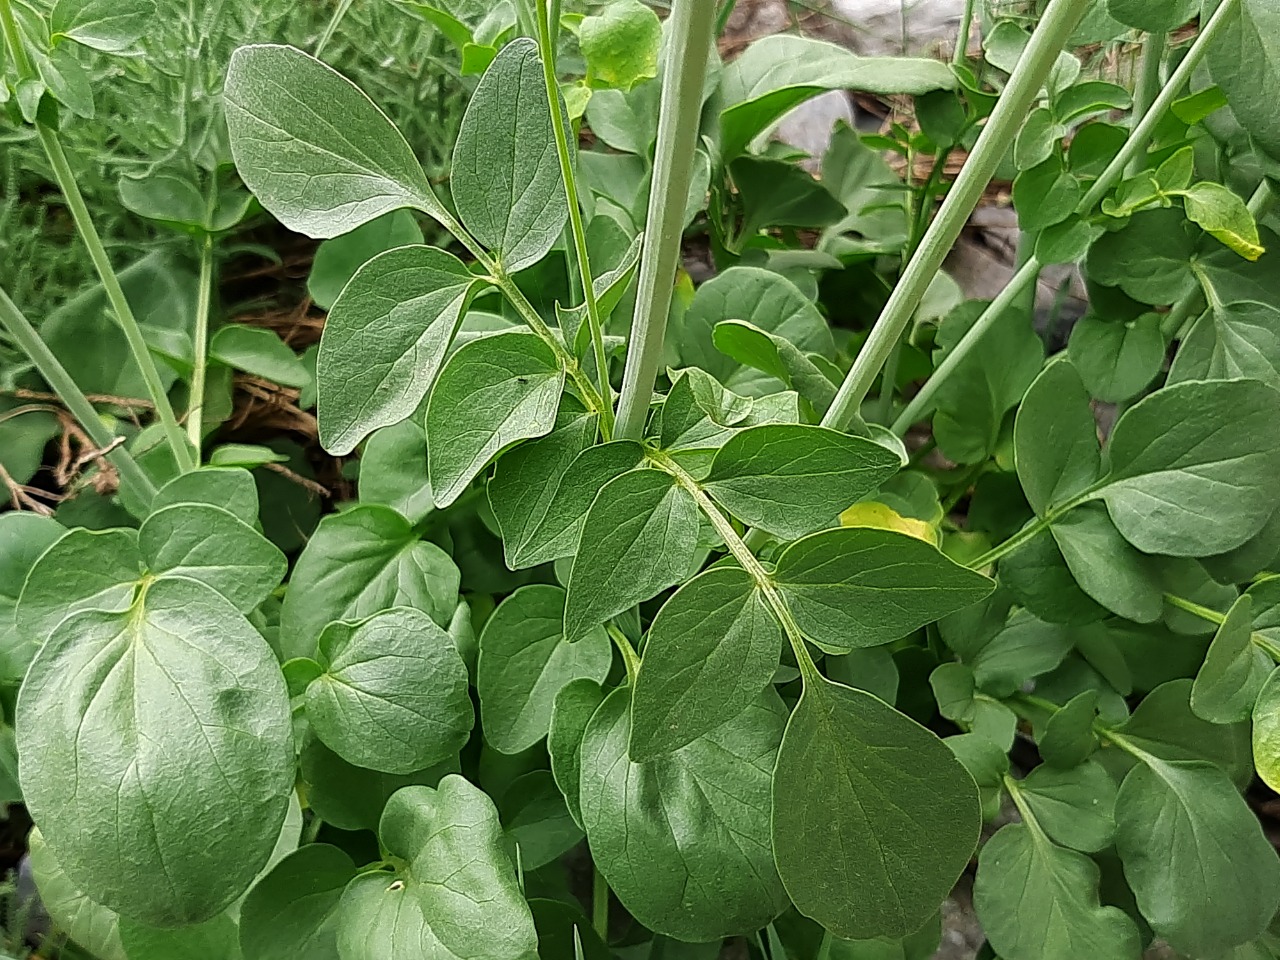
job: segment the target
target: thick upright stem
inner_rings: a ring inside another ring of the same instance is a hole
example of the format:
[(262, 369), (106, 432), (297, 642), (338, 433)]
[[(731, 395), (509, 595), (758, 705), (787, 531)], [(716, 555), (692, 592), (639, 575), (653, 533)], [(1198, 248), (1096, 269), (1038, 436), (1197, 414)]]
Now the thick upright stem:
[[(42, 378), (51, 386), (91, 440), (101, 449), (107, 449), (117, 442), (117, 438), (110, 432), (82, 391), (4, 290), (0, 289), (0, 323), (31, 361)], [(105, 456), (119, 472), (121, 486), (128, 488), (138, 502), (149, 506), (157, 489), (128, 451), (118, 446)]]
[(555, 64), (556, 52), (548, 0), (537, 0), (536, 14), (539, 44), (542, 54), (543, 70), (560, 168), (566, 193), (571, 233), (582, 287), (588, 325), (597, 367), (598, 384), (603, 404), (601, 412), (601, 431), (605, 440), (611, 439), (614, 421), (613, 400), (603, 339), (602, 325), (589, 258), (572, 154), (562, 111)]
[(1078, 0), (1051, 0), (1049, 5), (965, 165), (865, 343), (823, 421), (823, 425), (843, 430), (853, 420), (873, 382), (907, 325), (994, 174), (1043, 85), (1058, 56), (1082, 16), (1086, 5)]
[(203, 412), (208, 356), (210, 313), (214, 262), (214, 247), (212, 235), (206, 234), (200, 240), (200, 268), (194, 338), (193, 369), (190, 387), (191, 394), (187, 414), (187, 432), (191, 446), (199, 453), (203, 437)]
[(670, 39), (666, 56), (657, 142), (635, 309), (614, 436), (618, 439), (640, 439), (664, 350), (664, 339), (677, 265), (679, 261), (686, 204), (692, 178), (707, 60), (714, 33), (716, 7), (710, 0), (675, 0), (670, 19)]

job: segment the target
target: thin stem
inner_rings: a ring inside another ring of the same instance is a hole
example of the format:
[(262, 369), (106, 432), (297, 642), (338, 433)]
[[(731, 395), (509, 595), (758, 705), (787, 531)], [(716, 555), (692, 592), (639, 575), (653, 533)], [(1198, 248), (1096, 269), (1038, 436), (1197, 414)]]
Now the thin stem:
[(207, 233), (201, 238), (197, 307), (195, 320), (193, 366), (186, 426), (189, 442), (199, 455), (203, 438), (203, 410), (208, 357), (210, 310), (214, 262), (213, 236)]
[[(1227, 616), (1220, 612), (1196, 603), (1192, 601), (1174, 594), (1166, 593), (1163, 598), (1172, 606), (1219, 626), (1226, 622)], [(1275, 642), (1260, 632), (1254, 631), (1250, 635), (1251, 641), (1274, 660), (1280, 663), (1280, 645)]]
[(0, 29), (13, 58), (20, 79), (32, 77), (36, 74), (21, 38), (17, 24), (12, 11), (11, 0), (0, 0)]
[(988, 306), (924, 384), (893, 424), (892, 429), (895, 434), (903, 437), (911, 426), (930, 412), (937, 393), (956, 367), (973, 352), (985, 333), (1024, 292), (1032, 286), (1040, 270), (1040, 263), (1032, 256), (1019, 270), (992, 303)]
[[(1168, 47), (1168, 33), (1158, 32), (1147, 35), (1141, 58), (1133, 102), (1133, 115), (1141, 117), (1148, 113), (1160, 90), (1161, 70)], [(1141, 160), (1135, 156), (1126, 169), (1129, 176), (1137, 174), (1141, 168)]]
[(609, 622), (606, 626), (606, 631), (623, 657), (624, 664), (629, 682), (634, 685), (640, 667), (641, 661), (629, 639), (616, 624)]
[(1080, 203), (1078, 210), (1091, 211), (1121, 178), (1131, 162), (1146, 148), (1163, 116), (1182, 91), (1203, 59), (1210, 45), (1240, 0), (1224, 0), (1209, 22), (1200, 32), (1192, 46), (1154, 99), (1119, 152)]
[[(106, 450), (118, 441), (108, 428), (73, 379), (4, 290), (0, 288), (0, 324), (31, 361), (42, 378), (49, 384), (95, 445)], [(156, 487), (129, 452), (119, 445), (105, 455), (119, 473), (121, 485), (129, 489), (135, 499), (144, 506), (149, 506), (156, 493)]]
[(728, 21), (737, 5), (737, 0), (723, 0), (717, 18), (715, 26), (715, 35), (719, 36), (725, 31)]
[(928, 288), (984, 192), (1041, 89), (1058, 56), (1087, 7), (1078, 0), (1051, 0), (1049, 5), (965, 165), (879, 318), (822, 422), (824, 426), (843, 429), (853, 420), (881, 368), (926, 294)]
[(36, 130), (81, 237), (102, 283), (109, 303), (125, 336), (153, 403), (169, 446), (180, 471), (189, 472), (195, 465), (150, 351), (91, 218), (75, 177), (55, 132), (39, 122)]
[(316, 44), (313, 54), (319, 60), (324, 49), (333, 36), (341, 22), (345, 17), (352, 5), (353, 0), (341, 0)]
[(1097, 492), (1106, 483), (1104, 478), (1088, 488), (1024, 527), (1004, 542), (967, 564), (972, 569), (979, 570), (988, 566), (1000, 558), (1012, 552), (1048, 529), (1055, 522), (1077, 507), (1093, 499)]
[(966, 0), (956, 44), (952, 59), (953, 64), (958, 66), (964, 64), (967, 58), (967, 53), (975, 12), (976, 0)]
[(614, 414), (608, 364), (604, 348), (602, 326), (590, 263), (573, 162), (562, 111), (555, 64), (556, 53), (547, 0), (537, 0), (536, 15), (539, 45), (542, 52), (543, 74), (548, 98), (560, 169), (566, 193), (570, 225), (587, 314), (587, 322), (595, 356), (599, 389), (603, 404), (601, 411), (601, 433), (606, 442), (612, 438)]
[(592, 907), (594, 930), (603, 942), (608, 943), (608, 904), (609, 890), (608, 883), (598, 866), (594, 866)]
[(663, 356), (665, 332), (681, 250), (684, 216), (698, 141), (703, 86), (709, 50), (713, 39), (716, 8), (710, 0), (676, 0), (670, 18), (670, 35), (664, 70), (659, 124), (646, 227), (637, 288), (637, 298), (614, 435), (618, 439), (640, 440)]

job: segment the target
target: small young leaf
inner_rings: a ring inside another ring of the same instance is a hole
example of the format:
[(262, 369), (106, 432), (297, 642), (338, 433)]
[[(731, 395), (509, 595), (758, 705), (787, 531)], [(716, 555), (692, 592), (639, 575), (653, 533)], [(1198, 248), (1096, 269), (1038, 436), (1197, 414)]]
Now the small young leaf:
[(629, 90), (639, 82), (657, 76), (658, 55), (662, 32), (661, 23), (652, 9), (637, 0), (614, 0), (598, 15), (584, 17), (579, 26), (579, 45), (587, 66), (587, 81), (593, 85)]
[(768, 691), (733, 720), (671, 754), (643, 764), (629, 761), (630, 693), (623, 687), (612, 692), (590, 720), (581, 747), (581, 810), (593, 857), (619, 900), (641, 923), (658, 933), (692, 942), (717, 940), (763, 927), (785, 910), (787, 899), (776, 869), (769, 834), (769, 790), (786, 711), (777, 695)]
[(240, 947), (245, 960), (293, 960), (301, 955), (314, 960), (338, 960), (336, 934), (338, 905), (344, 888), (356, 873), (356, 866), (347, 853), (328, 844), (309, 844), (288, 855), (253, 887), (243, 905), (240, 918)]
[(467, 486), (502, 449), (515, 442), (544, 435), (552, 430), (564, 385), (564, 375), (551, 348), (531, 334), (513, 332), (480, 338), (461, 347), (444, 367), (429, 400), (426, 418), (429, 476), (438, 507), (451, 505)]
[(751, 367), (779, 380), (810, 402), (819, 414), (824, 414), (836, 395), (836, 386), (816, 364), (788, 341), (744, 321), (726, 320), (716, 325), (713, 334), (713, 341), (718, 350), (744, 366)]
[[(1262, 832), (1258, 820), (1221, 769), (1199, 761), (1166, 761), (1147, 757), (1130, 771), (1121, 785), (1116, 804), (1116, 846), (1138, 905), (1153, 930), (1179, 951), (1190, 955), (1213, 955), (1261, 934), (1280, 905), (1280, 860)], [(1203, 908), (1208, 902), (1216, 906), (1209, 912)]]
[(374, 429), (396, 423), (412, 415), (434, 383), (469, 301), (481, 283), (456, 257), (429, 246), (406, 246), (380, 254), (360, 268), (336, 300), (327, 320), (317, 359), (318, 418), (323, 446), (333, 454), (346, 455)]
[(483, 957), (487, 960), (537, 960), (536, 930), (504, 843), (504, 835), (492, 800), (461, 777), (449, 774), (436, 789), (420, 786), (404, 787), (388, 803), (379, 827), (381, 845), (407, 865), (395, 874), (375, 871), (359, 875), (346, 886), (337, 911), (338, 953), (346, 960), (419, 960), (433, 952), (442, 957)]
[(748, 573), (738, 568), (725, 567), (707, 570), (685, 584), (661, 609), (651, 626), (633, 696), (629, 756), (633, 762), (644, 762), (671, 753), (735, 717), (756, 699), (774, 678), (783, 639), (780, 628)]
[(1110, 774), (1096, 762), (1086, 760), (1073, 770), (1064, 770), (1045, 765), (1036, 768), (1017, 785), (1018, 792), (1045, 832), (1055, 843), (1084, 852), (1096, 852), (1110, 845), (1115, 833), (1114, 809), (1117, 787)]
[[(1166, 348), (1164, 337), (1161, 332), (1159, 314), (1148, 313), (1128, 322), (1112, 322), (1089, 316), (1082, 319), (1072, 331), (1069, 343), (1069, 356), (1091, 396), (1105, 402), (1119, 402), (1131, 399), (1143, 391), (1159, 374), (1165, 360)], [(1206, 379), (1207, 375), (1187, 378)]]
[(1053, 844), (1036, 826), (1017, 823), (1004, 826), (986, 843), (980, 855), (974, 889), (975, 908), (993, 948), (1009, 960), (1073, 960), (1085, 956), (1102, 960), (1128, 960), (1141, 954), (1140, 934), (1133, 920), (1118, 907), (1099, 905), (1099, 869), (1089, 857)]
[(200, 503), (221, 507), (246, 524), (253, 525), (258, 522), (259, 506), (258, 492), (252, 474), (244, 469), (228, 467), (204, 467), (182, 474), (161, 487), (151, 505), (152, 513), (157, 512), (166, 507), (184, 503)]
[(569, 575), (564, 634), (571, 643), (610, 618), (680, 582), (688, 575), (696, 554), (700, 516), (695, 500), (670, 476), (662, 471), (643, 469), (624, 474), (601, 488), (583, 524), (580, 544)]
[(975, 784), (960, 762), (936, 736), (870, 694), (824, 681), (809, 682), (787, 726), (773, 779), (773, 849), (786, 889), (797, 909), (841, 938), (864, 939), (881, 936), (902, 937), (918, 928), (936, 909), (970, 859), (976, 844), (981, 821)]
[(504, 600), (489, 618), (480, 637), (476, 687), (479, 696), (486, 743), (502, 753), (517, 754), (537, 744), (548, 734), (555, 701), (561, 689), (580, 678), (603, 683), (612, 664), (612, 645), (604, 630), (597, 627), (572, 644), (564, 637), (565, 590), (555, 586), (540, 584), (522, 587)]
[(31, 663), (15, 715), (24, 799), (67, 876), (95, 901), (143, 922), (161, 925), (196, 924), (221, 912), (244, 893), (275, 847), (296, 775), (286, 688), (271, 649), (233, 606), (212, 590), (192, 579), (157, 580), (124, 612), (85, 611), (62, 622)]
[(953, 562), (930, 544), (902, 533), (868, 528), (845, 528), (816, 533), (792, 544), (779, 559), (774, 578), (804, 635), (828, 653), (844, 653), (853, 648), (874, 646), (896, 640), (918, 628), (983, 599), (995, 586), (989, 579)]
[(841, 509), (876, 489), (900, 468), (898, 456), (872, 441), (820, 427), (801, 425), (770, 425), (744, 429), (729, 439), (716, 456), (704, 487), (729, 513), (749, 526), (759, 527), (788, 541), (837, 522)]
[(383, 112), (356, 86), (319, 60), (291, 46), (261, 45), (242, 47), (232, 55), (224, 92), (231, 147), (241, 177), (263, 205), (290, 229), (321, 239), (339, 236), (386, 213), (406, 207), (417, 208), (434, 217), (448, 219), (410, 147)]
[(1084, 762), (1098, 747), (1097, 738), (1093, 731), (1093, 723), (1097, 716), (1098, 692), (1094, 690), (1085, 690), (1070, 700), (1056, 713), (1049, 718), (1037, 745), (1040, 753), (1046, 764), (1060, 769), (1069, 770)]
[(219, 329), (212, 338), (209, 350), (212, 358), (231, 367), (284, 386), (303, 388), (311, 383), (312, 377), (296, 353), (272, 330), (241, 324), (230, 324)]
[(536, 42), (522, 37), (504, 46), (485, 72), (463, 117), (452, 162), (451, 189), (463, 223), (488, 247), (507, 273), (513, 273), (539, 262), (561, 236), (568, 214), (552, 130), (551, 116)]
[(359, 622), (339, 621), (327, 625), (319, 640), (319, 655), (325, 672), (307, 687), (305, 698), (308, 718), (319, 739), (351, 764), (386, 773), (407, 774), (439, 763), (459, 752), (466, 742), (474, 722), (466, 668), (451, 638), (428, 615), (409, 608), (392, 608)]
[(1107, 485), (1101, 492), (1117, 528), (1141, 551), (1179, 556), (1206, 556), (1235, 548), (1257, 532), (1278, 505), (1274, 479), (1280, 471), (1280, 437), (1272, 428), (1280, 419), (1280, 392), (1254, 380), (1192, 381), (1167, 387), (1130, 408), (1116, 423), (1108, 450), (1111, 467)]

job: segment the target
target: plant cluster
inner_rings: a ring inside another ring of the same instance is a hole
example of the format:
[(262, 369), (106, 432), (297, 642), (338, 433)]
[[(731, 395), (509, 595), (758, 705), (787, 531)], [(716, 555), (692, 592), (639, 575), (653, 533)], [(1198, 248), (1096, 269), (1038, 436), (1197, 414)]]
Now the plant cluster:
[[(478, 80), (459, 126), (445, 193), (376, 102), (326, 63), (289, 45), (246, 45), (232, 55), (225, 87), (227, 165), (211, 162), (201, 185), (147, 179), (203, 249), (194, 370), (269, 354), (278, 383), (304, 369), (325, 450), (358, 459), (358, 500), (323, 518), (303, 544), (263, 499), (260, 448), (206, 445), (205, 387), (193, 377), (183, 425), (173, 410), (174, 354), (147, 336), (60, 161), (59, 118), (77, 103), (44, 64), (64, 40), (112, 52), (137, 40), (145, 1), (63, 0), (35, 33), (0, 0), (14, 102), (43, 145), (95, 264), (157, 422), (125, 443), (3, 291), (0, 321), (113, 466), (122, 522), (68, 526), (27, 512), (0, 515), (0, 671), (11, 693), (8, 798), (31, 811), (33, 867), (49, 912), (69, 939), (103, 960), (183, 956), (250, 960), (712, 958), (735, 936), (760, 960), (929, 956), (939, 941), (938, 905), (975, 858), (974, 903), (994, 955), (1011, 960), (1134, 959), (1157, 937), (1188, 958), (1277, 956), (1280, 861), (1243, 794), (1256, 776), (1280, 789), (1280, 299), (1268, 177), (1280, 173), (1280, 10), (1266, 0), (1048, 0), (1030, 33), (1016, 18), (986, 22), (983, 61), (864, 57), (798, 35), (762, 39), (726, 65), (714, 53), (715, 5), (677, 0), (665, 24), (636, 0), (615, 0), (587, 16), (538, 0), (482, 14), (413, 4)], [(309, 289), (329, 313), (312, 374), (288, 348), (260, 350), (249, 326), (208, 330), (212, 240), (256, 204), (320, 245)], [(1009, 175), (1023, 240), (1017, 275), (993, 303), (964, 302), (939, 269), (991, 179)], [(871, 137), (839, 128), (816, 180), (767, 135), (784, 113), (826, 88), (914, 97), (913, 120)], [(1080, 264), (1091, 308), (1055, 357), (1033, 330), (1033, 290), (1045, 266)], [(1106, 80), (1071, 48), (1140, 36), (1145, 42), (1135, 90)], [(680, 268), (683, 237), (705, 241), (719, 272), (697, 288)], [(452, 247), (424, 245), (417, 213), (435, 222)], [(906, 159), (905, 186), (882, 158), (886, 150)], [(1018, 816), (981, 838), (1010, 804)]]

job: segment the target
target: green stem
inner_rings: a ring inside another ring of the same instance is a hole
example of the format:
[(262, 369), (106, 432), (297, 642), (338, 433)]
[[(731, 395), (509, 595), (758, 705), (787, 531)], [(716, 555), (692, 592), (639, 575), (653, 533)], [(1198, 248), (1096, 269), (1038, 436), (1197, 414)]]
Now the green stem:
[(560, 169), (566, 193), (570, 225), (586, 308), (588, 326), (596, 362), (599, 391), (604, 404), (601, 413), (601, 434), (606, 442), (612, 438), (614, 414), (607, 360), (603, 341), (602, 322), (595, 292), (571, 151), (560, 103), (560, 96), (555, 64), (556, 53), (547, 0), (537, 0), (536, 15), (539, 45), (542, 52), (543, 72), (550, 110)]
[[(1227, 619), (1226, 615), (1182, 597), (1167, 593), (1163, 596), (1169, 604), (1184, 611), (1220, 627)], [(1274, 660), (1280, 663), (1280, 645), (1258, 631), (1252, 631), (1250, 637), (1251, 641)]]
[(1077, 507), (1093, 499), (1098, 491), (1104, 485), (1105, 477), (1088, 488), (1024, 527), (1008, 539), (968, 564), (971, 569), (981, 570), (1002, 557), (1014, 551), (1046, 530), (1055, 522)]
[(1032, 256), (1027, 260), (997, 297), (984, 311), (956, 345), (947, 355), (893, 424), (891, 429), (899, 436), (904, 436), (913, 424), (931, 412), (938, 391), (957, 366), (973, 352), (986, 332), (1023, 293), (1032, 287), (1040, 271), (1040, 263)]
[[(1141, 58), (1138, 77), (1134, 93), (1133, 116), (1146, 116), (1160, 91), (1160, 74), (1168, 47), (1168, 34), (1161, 32), (1148, 34)], [(1135, 157), (1127, 168), (1127, 175), (1132, 176), (1140, 172), (1141, 160)]]
[(670, 18), (655, 160), (637, 289), (637, 298), (615, 429), (615, 439), (641, 439), (663, 355), (666, 327), (681, 248), (684, 218), (698, 141), (704, 78), (715, 25), (715, 4), (706, 0), (675, 0)]
[(594, 866), (592, 907), (593, 913), (593, 927), (602, 942), (608, 943), (608, 904), (609, 890), (608, 883), (598, 866)]
[(353, 0), (341, 0), (317, 42), (313, 52), (314, 56), (319, 59), (323, 51), (353, 4)]
[(1015, 137), (1064, 46), (1087, 7), (1078, 0), (1051, 0), (999, 101), (962, 170), (870, 334), (822, 422), (824, 426), (844, 429), (853, 420), (881, 368), (911, 319)]
[(623, 632), (616, 624), (610, 622), (605, 625), (607, 632), (622, 656), (629, 683), (634, 685), (640, 667), (641, 661), (630, 641)]
[(953, 64), (958, 66), (964, 64), (967, 58), (967, 53), (975, 12), (976, 0), (966, 0), (956, 44), (952, 59)]
[(35, 76), (35, 72), (24, 45), (15, 19), (12, 11), (11, 0), (0, 0), (0, 29), (13, 58), (19, 78), (23, 79)]
[[(31, 361), (39, 374), (53, 389), (95, 445), (102, 449), (110, 448), (117, 440), (72, 378), (4, 290), (0, 288), (0, 324)], [(139, 503), (149, 506), (156, 493), (156, 487), (128, 451), (118, 446), (105, 456), (118, 470), (122, 486), (128, 488)]]
[(188, 438), (198, 457), (203, 438), (203, 410), (208, 358), (209, 331), (214, 261), (214, 247), (212, 235), (206, 233), (201, 240), (197, 306), (195, 320), (193, 366), (186, 426)]
[(1209, 47), (1240, 0), (1224, 0), (1209, 22), (1200, 32), (1192, 46), (1154, 99), (1119, 152), (1080, 203), (1078, 210), (1091, 211), (1123, 176), (1130, 163), (1145, 150), (1164, 115), (1180, 94), (1203, 59)]
[(726, 28), (728, 21), (737, 5), (737, 0), (723, 0), (716, 20), (715, 29), (715, 35), (718, 36), (722, 34)]

